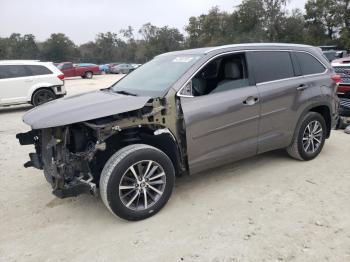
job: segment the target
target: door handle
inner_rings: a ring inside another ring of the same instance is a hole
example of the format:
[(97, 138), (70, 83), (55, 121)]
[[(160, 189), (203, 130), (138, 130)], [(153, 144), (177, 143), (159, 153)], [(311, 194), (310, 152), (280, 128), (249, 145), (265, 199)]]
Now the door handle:
[(244, 99), (243, 104), (251, 106), (252, 105), (256, 104), (259, 100), (257, 97), (249, 96), (245, 101)]
[(300, 84), (298, 88), (297, 89), (298, 91), (302, 91), (308, 88), (309, 86), (306, 84)]

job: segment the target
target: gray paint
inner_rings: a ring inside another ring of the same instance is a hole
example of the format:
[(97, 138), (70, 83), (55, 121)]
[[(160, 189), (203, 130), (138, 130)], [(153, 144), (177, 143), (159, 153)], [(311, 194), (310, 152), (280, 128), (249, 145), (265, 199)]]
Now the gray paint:
[[(202, 58), (194, 65), (173, 85), (171, 90), (165, 95), (170, 101), (174, 99), (174, 94), (180, 90), (205, 64), (216, 56), (238, 52), (249, 52), (258, 50), (299, 51), (310, 53), (322, 62), (327, 69), (325, 73), (268, 82), (255, 85), (254, 79), (249, 78), (251, 86), (198, 97), (180, 97), (186, 129), (186, 148), (190, 172), (194, 173), (232, 161), (244, 158), (270, 150), (287, 147), (291, 143), (296, 126), (303, 114), (315, 106), (326, 105), (330, 110), (333, 118), (337, 116), (337, 104), (335, 84), (331, 81), (330, 76), (332, 72), (330, 65), (319, 49), (310, 46), (283, 44), (249, 44), (245, 45), (234, 45), (215, 48), (207, 48), (175, 52), (179, 54), (205, 54)], [(66, 125), (139, 109), (146, 104), (150, 97), (139, 97), (127, 96), (102, 92), (95, 92), (51, 102), (29, 112), (24, 117), (24, 121), (35, 129)], [(249, 97), (254, 97), (259, 99), (258, 103), (249, 106), (242, 103)], [(307, 85), (306, 89), (298, 90), (301, 84)], [(175, 54), (172, 52), (164, 55)]]
[[(195, 173), (236, 160), (242, 159), (260, 153), (288, 146), (292, 141), (297, 124), (304, 113), (313, 107), (325, 104), (331, 110), (332, 116), (336, 116), (336, 88), (330, 77), (332, 71), (329, 63), (323, 56), (320, 50), (314, 47), (301, 45), (277, 44), (249, 44), (247, 45), (237, 45), (215, 48), (201, 49), (197, 52), (203, 52), (207, 54), (191, 68), (173, 87), (177, 92), (209, 61), (218, 56), (240, 52), (250, 53), (252, 51), (261, 50), (265, 51), (269, 50), (300, 51), (309, 53), (316, 57), (326, 68), (324, 73), (315, 75), (295, 77), (287, 79), (268, 82), (223, 92), (196, 97), (180, 97), (186, 128), (187, 150), (190, 172)], [(242, 102), (251, 95), (259, 97), (259, 102), (252, 106), (245, 106)], [(303, 90), (298, 89), (302, 85), (308, 86)], [(193, 53), (190, 49), (187, 53)]]
[(226, 53), (240, 52), (256, 50), (262, 50), (266, 51), (271, 50), (300, 51), (307, 52), (313, 55), (329, 68), (331, 68), (329, 62), (323, 55), (321, 49), (311, 46), (307, 45), (289, 44), (267, 43), (259, 43), (257, 44), (254, 43), (250, 44), (237, 44), (224, 46), (194, 49), (172, 52), (166, 53), (161, 55), (187, 54), (185, 55), (196, 54), (203, 54), (204, 56), (200, 59), (178, 80), (172, 87), (176, 92), (180, 90), (186, 83), (195, 73), (198, 70), (209, 60), (213, 58), (218, 55), (222, 55)]
[(258, 97), (258, 91), (256, 85), (218, 93), (190, 98), (181, 98), (181, 102), (186, 125), (186, 132), (188, 156), (190, 169), (192, 173), (203, 170), (212, 166), (221, 164), (253, 155), (257, 153), (257, 143), (260, 106), (256, 104), (252, 106), (244, 105), (243, 102), (248, 96)]
[(86, 121), (135, 110), (142, 108), (151, 97), (144, 97), (123, 95), (109, 92), (107, 91), (98, 91), (62, 98), (42, 105), (27, 112), (23, 117), (23, 121), (34, 129), (38, 129), (47, 128), (66, 125), (79, 122)]

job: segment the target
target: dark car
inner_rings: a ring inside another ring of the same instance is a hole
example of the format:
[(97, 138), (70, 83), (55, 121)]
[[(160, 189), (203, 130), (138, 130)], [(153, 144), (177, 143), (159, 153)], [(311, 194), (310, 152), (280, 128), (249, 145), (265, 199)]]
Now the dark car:
[(135, 71), (135, 67), (133, 65), (129, 64), (119, 64), (110, 68), (110, 72), (116, 74), (127, 74), (133, 71), (134, 69)]
[(22, 145), (35, 144), (36, 153), (30, 153), (31, 160), (24, 165), (43, 169), (46, 178), (51, 184), (55, 195), (62, 198), (85, 193), (97, 194), (97, 187), (106, 206), (113, 214), (129, 220), (140, 220), (154, 215), (166, 204), (172, 192), (176, 176), (196, 173), (271, 150), (284, 148), (291, 157), (300, 160), (312, 160), (320, 153), (338, 118), (338, 98), (336, 92), (338, 76), (334, 75), (333, 70), (319, 48), (304, 45), (282, 44), (243, 44), (179, 51), (159, 55), (107, 89), (66, 98), (46, 104), (25, 114), (22, 120), (33, 128), (30, 132), (16, 135)]
[(337, 126), (337, 128), (343, 129), (350, 125), (350, 99), (345, 98), (341, 98), (340, 100), (339, 115), (339, 120)]

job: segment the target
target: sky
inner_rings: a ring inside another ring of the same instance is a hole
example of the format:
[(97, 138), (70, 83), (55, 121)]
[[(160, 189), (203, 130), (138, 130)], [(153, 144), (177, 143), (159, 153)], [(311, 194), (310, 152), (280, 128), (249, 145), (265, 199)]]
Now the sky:
[[(144, 24), (149, 22), (157, 26), (166, 26), (175, 27), (184, 32), (184, 28), (187, 23), (190, 16), (197, 16), (207, 12), (212, 6), (217, 6), (222, 10), (230, 12), (241, 3), (241, 0), (171, 0), (173, 1), (162, 0), (78, 0), (0, 0), (0, 37), (7, 37), (13, 32), (24, 34), (32, 33), (36, 36), (37, 40), (42, 41), (47, 39), (51, 33), (64, 33), (69, 37), (77, 44), (81, 44), (95, 39), (97, 33), (110, 31), (115, 32), (130, 25), (137, 30)], [(303, 9), (306, 0), (289, 0), (288, 9), (297, 8)]]

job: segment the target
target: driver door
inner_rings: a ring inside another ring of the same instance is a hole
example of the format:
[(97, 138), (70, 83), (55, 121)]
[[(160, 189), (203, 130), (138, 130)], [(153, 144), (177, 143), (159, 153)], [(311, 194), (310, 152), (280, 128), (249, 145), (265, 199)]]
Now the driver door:
[(250, 79), (246, 85), (238, 88), (233, 84), (231, 89), (227, 89), (221, 92), (216, 92), (194, 97), (180, 96), (186, 129), (187, 149), (190, 172), (195, 173), (217, 166), (257, 154), (257, 147), (259, 116), (260, 110), (258, 90), (255, 84)]

